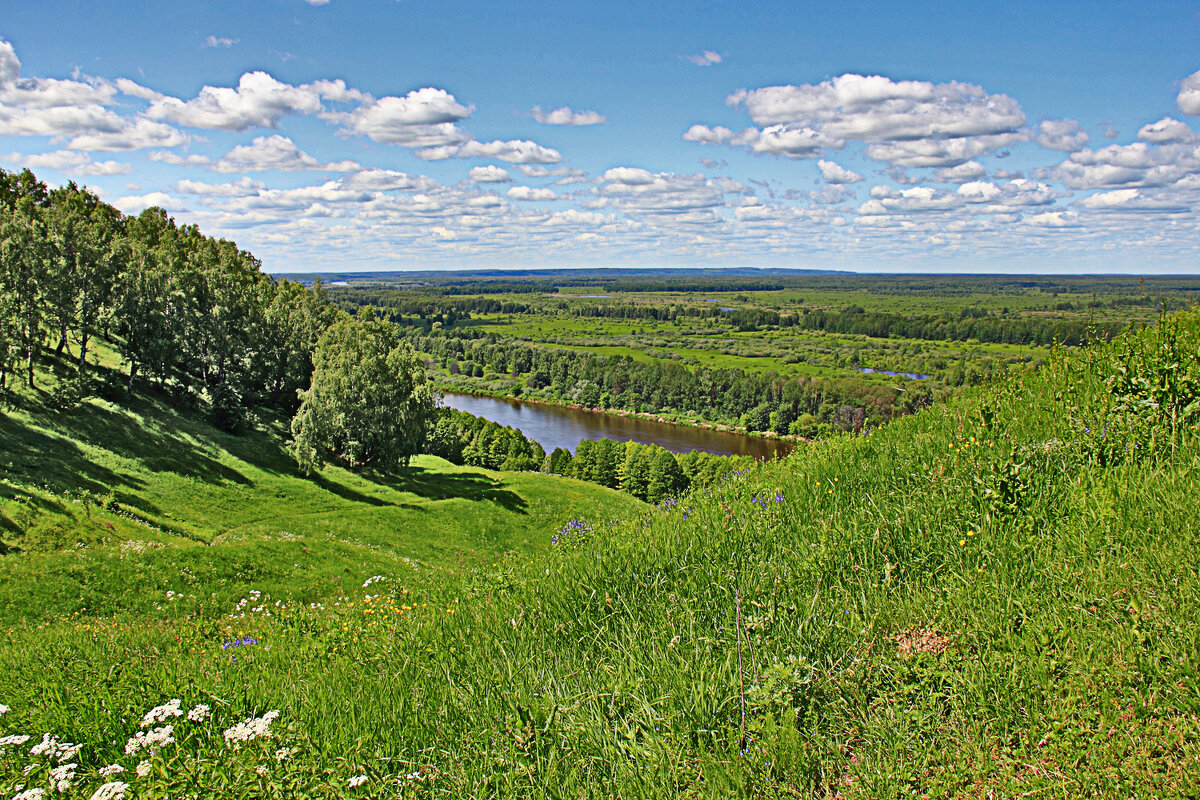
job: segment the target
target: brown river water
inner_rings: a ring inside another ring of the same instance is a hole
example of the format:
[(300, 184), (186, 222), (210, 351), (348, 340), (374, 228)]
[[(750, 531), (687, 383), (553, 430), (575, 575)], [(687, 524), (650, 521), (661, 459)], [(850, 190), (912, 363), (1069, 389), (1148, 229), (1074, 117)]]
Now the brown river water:
[(442, 404), (519, 430), (527, 437), (535, 440), (548, 452), (561, 446), (573, 452), (581, 440), (606, 438), (618, 441), (635, 441), (648, 444), (656, 444), (676, 453), (698, 450), (719, 455), (749, 455), (761, 460), (784, 456), (794, 447), (791, 442), (660, 422), (628, 416), (526, 403), (517, 400), (483, 397), (454, 393), (444, 393)]

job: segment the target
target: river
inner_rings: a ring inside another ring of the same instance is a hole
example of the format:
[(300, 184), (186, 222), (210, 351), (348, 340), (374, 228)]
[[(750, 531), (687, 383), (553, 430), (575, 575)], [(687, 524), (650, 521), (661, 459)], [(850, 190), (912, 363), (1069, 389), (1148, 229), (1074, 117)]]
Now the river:
[(606, 438), (618, 441), (633, 441), (658, 445), (677, 453), (699, 450), (719, 455), (749, 455), (761, 460), (785, 456), (793, 446), (791, 442), (659, 422), (629, 416), (525, 403), (514, 400), (444, 392), (442, 404), (519, 430), (526, 436), (537, 441), (548, 453), (561, 446), (573, 452), (581, 440)]

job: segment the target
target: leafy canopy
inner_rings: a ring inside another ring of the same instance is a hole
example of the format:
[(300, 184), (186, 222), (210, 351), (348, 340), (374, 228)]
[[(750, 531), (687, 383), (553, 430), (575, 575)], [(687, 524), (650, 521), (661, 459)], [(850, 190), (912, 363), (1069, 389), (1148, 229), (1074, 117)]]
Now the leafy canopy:
[(424, 368), (410, 345), (399, 339), (396, 325), (379, 317), (373, 308), (363, 308), (356, 317), (343, 316), (319, 338), (314, 352), (311, 388), (300, 393), (301, 405), (292, 422), (292, 452), (301, 466), (311, 471), (330, 459), (352, 466), (366, 465), (385, 470), (405, 467), (423, 443), (427, 421), (433, 412), (433, 394), (426, 381)]

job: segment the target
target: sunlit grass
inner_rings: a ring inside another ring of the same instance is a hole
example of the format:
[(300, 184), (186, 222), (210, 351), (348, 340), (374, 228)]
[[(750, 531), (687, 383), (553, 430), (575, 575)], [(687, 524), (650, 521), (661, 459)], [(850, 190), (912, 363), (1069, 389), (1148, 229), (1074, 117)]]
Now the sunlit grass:
[[(1197, 412), (1162, 404), (1130, 416), (1104, 379), (1131, 364), (1155, 386), (1176, 380), (1186, 403), (1198, 396), (1200, 318), (1192, 312), (1173, 351), (1158, 331), (1143, 333), (1127, 358), (1119, 347), (1054, 357), (1041, 373), (991, 385), (867, 435), (814, 444), (711, 490), (550, 546), (561, 521), (545, 527), (543, 550), (446, 571), (399, 562), (366, 545), (358, 567), (320, 599), (303, 595), (267, 569), (225, 586), (175, 571), (146, 608), (145, 587), (123, 600), (119, 589), (168, 548), (115, 557), (108, 587), (117, 597), (102, 615), (63, 606), (45, 620), (10, 623), (0, 653), (0, 733), (34, 737), (0, 758), (0, 785), (13, 786), (30, 763), (45, 787), (48, 765), (27, 753), (45, 732), (84, 746), (77, 756), (80, 793), (99, 785), (101, 768), (119, 762), (136, 796), (631, 797), (1190, 796), (1200, 771), (1200, 602)], [(210, 705), (212, 721), (184, 724), (141, 779), (123, 749), (149, 709), (177, 698), (182, 709)], [(223, 731), (278, 710), (267, 735), (233, 749)], [(246, 549), (247, 566), (266, 560), (262, 550)]]

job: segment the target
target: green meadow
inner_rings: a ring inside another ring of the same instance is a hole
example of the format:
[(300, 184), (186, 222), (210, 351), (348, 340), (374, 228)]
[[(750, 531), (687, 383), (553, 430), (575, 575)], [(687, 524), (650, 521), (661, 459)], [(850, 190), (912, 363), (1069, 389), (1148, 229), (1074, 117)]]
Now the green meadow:
[[(1037, 373), (1013, 373), (865, 435), (833, 437), (711, 489), (650, 509), (627, 497), (566, 479), (459, 469), (422, 457), (408, 476), (382, 478), (329, 469), (309, 480), (288, 466), (275, 431), (229, 438), (144, 400), (128, 406), (96, 401), (70, 412), (8, 412), (3, 421), (5, 546), (0, 575), (5, 638), (0, 646), (0, 735), (32, 737), (0, 754), (0, 786), (43, 785), (67, 742), (84, 797), (114, 763), (133, 797), (1189, 797), (1200, 774), (1200, 503), (1200, 315), (1193, 310), (1105, 346), (1053, 353)], [(588, 521), (549, 542), (568, 516)], [(48, 733), (52, 747), (29, 752)]]

